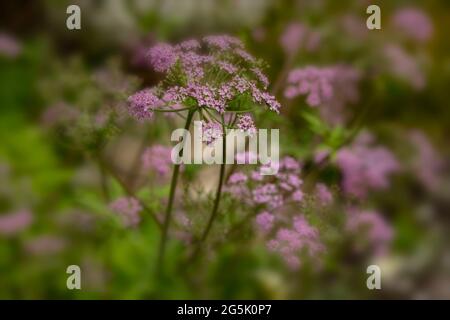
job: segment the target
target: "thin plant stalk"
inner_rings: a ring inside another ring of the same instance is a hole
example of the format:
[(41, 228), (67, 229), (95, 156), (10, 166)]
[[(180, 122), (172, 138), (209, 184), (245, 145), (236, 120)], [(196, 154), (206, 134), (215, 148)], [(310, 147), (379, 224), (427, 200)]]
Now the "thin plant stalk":
[(215, 198), (211, 214), (208, 221), (207, 225), (203, 232), (196, 248), (191, 258), (194, 259), (197, 257), (211, 230), (213, 223), (217, 217), (218, 211), (219, 206), (222, 193), (222, 189), (225, 176), (226, 161), (226, 127), (224, 122), (224, 118), (222, 115), (222, 120), (223, 138), (222, 142), (223, 146), (222, 155), (222, 162), (220, 168), (220, 175)]
[[(162, 229), (161, 239), (160, 244), (158, 256), (157, 267), (157, 273), (160, 274), (162, 269), (165, 251), (168, 236), (168, 232), (171, 218), (176, 189), (179, 174), (180, 170), (180, 164), (175, 164), (174, 167), (171, 181), (169, 197), (168, 203), (165, 214)], [(194, 109), (190, 109), (186, 121), (185, 126), (185, 130), (188, 130), (192, 121), (195, 111)], [(182, 157), (184, 149), (179, 152)]]

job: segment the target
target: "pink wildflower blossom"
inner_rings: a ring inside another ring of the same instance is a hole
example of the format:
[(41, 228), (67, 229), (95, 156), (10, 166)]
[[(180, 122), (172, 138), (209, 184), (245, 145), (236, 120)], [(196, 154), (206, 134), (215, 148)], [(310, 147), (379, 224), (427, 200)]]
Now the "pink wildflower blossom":
[(110, 205), (111, 210), (120, 215), (122, 219), (123, 224), (128, 227), (133, 227), (138, 225), (140, 221), (139, 213), (142, 209), (141, 205), (137, 199), (130, 197), (122, 197), (117, 199), (113, 202)]

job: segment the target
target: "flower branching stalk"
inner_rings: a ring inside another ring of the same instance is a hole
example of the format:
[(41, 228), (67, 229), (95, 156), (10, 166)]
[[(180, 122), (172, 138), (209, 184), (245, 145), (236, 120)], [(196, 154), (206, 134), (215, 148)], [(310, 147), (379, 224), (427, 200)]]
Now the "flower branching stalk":
[(192, 256), (192, 260), (196, 258), (200, 252), (208, 236), (219, 211), (219, 207), (220, 201), (222, 194), (222, 190), (224, 182), (226, 163), (225, 158), (226, 160), (226, 127), (223, 115), (221, 121), (223, 133), (222, 146), (222, 162), (220, 166), (220, 175), (215, 198), (211, 214), (208, 221), (205, 229), (203, 232), (195, 250)]
[[(157, 273), (160, 274), (162, 268), (168, 235), (168, 233), (172, 212), (175, 196), (177, 183), (180, 170), (180, 164), (175, 164), (174, 167), (171, 181), (169, 199), (166, 210), (163, 223), (162, 230), (161, 238), (158, 256), (157, 269)], [(196, 110), (191, 108), (188, 113), (185, 125), (185, 129), (188, 130), (189, 128)], [(184, 148), (180, 152), (180, 157), (182, 157)], [(185, 138), (182, 139), (185, 141)]]

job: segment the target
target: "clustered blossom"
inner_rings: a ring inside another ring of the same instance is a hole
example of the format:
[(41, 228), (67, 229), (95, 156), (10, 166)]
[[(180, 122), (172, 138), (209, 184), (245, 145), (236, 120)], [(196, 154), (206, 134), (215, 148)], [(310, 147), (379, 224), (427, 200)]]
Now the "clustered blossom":
[(416, 90), (420, 90), (424, 88), (426, 84), (426, 79), (424, 74), (416, 58), (407, 52), (401, 47), (393, 44), (389, 44), (383, 48), (383, 52), (387, 67), (387, 72), (411, 85), (412, 88)]
[(203, 122), (202, 125), (202, 139), (205, 144), (206, 142), (206, 145), (210, 145), (222, 137), (223, 133), (223, 129), (221, 125), (219, 123), (210, 121), (212, 122)]
[(309, 66), (292, 70), (288, 75), (287, 86), (284, 92), (285, 97), (292, 100), (298, 96), (306, 96), (306, 101), (309, 106), (314, 107), (321, 106), (320, 111), (325, 119), (332, 123), (341, 123), (345, 114), (343, 108), (348, 102), (355, 102), (358, 98), (358, 92), (357, 87), (360, 77), (360, 73), (352, 67), (341, 65), (322, 67)]
[(117, 199), (113, 202), (110, 205), (111, 210), (118, 214), (122, 219), (123, 224), (128, 227), (133, 227), (138, 225), (140, 221), (139, 213), (142, 209), (142, 207), (138, 200), (132, 197), (122, 197)]
[(49, 255), (56, 254), (60, 252), (67, 246), (67, 242), (65, 239), (55, 235), (41, 235), (29, 240), (25, 243), (25, 250), (29, 253), (35, 255)]
[(9, 34), (5, 33), (0, 33), (0, 55), (2, 55), (6, 56), (10, 58), (14, 58), (18, 56), (22, 51), (22, 47), (21, 45), (15, 37)]
[(394, 15), (392, 19), (395, 29), (411, 39), (420, 42), (424, 42), (430, 39), (433, 33), (433, 25), (430, 19), (425, 12), (417, 8), (411, 7), (406, 7), (398, 10)]
[(290, 268), (297, 269), (301, 264), (301, 255), (304, 250), (311, 257), (316, 257), (317, 253), (321, 252), (324, 248), (319, 238), (318, 230), (309, 224), (304, 216), (297, 213), (292, 217), (280, 213), (290, 204), (295, 204), (296, 209), (303, 200), (303, 193), (301, 189), (303, 182), (300, 177), (301, 166), (299, 162), (291, 157), (285, 157), (280, 160), (278, 174), (273, 176), (262, 176), (257, 169), (248, 173), (240, 172), (233, 173), (229, 178), (224, 190), (245, 205), (253, 207), (258, 212), (254, 222), (256, 229), (264, 238), (269, 249), (281, 255)]
[(412, 162), (412, 168), (419, 181), (427, 188), (432, 191), (436, 190), (440, 185), (442, 181), (442, 174), (444, 167), (444, 162), (442, 157), (434, 147), (424, 133), (417, 130), (415, 130), (409, 133), (409, 138), (416, 152)]
[(158, 175), (162, 176), (166, 176), (170, 173), (171, 167), (171, 151), (172, 151), (171, 147), (162, 145), (155, 145), (148, 148), (143, 152), (142, 158), (143, 170), (153, 170), (158, 173)]
[(333, 200), (333, 196), (332, 194), (326, 185), (322, 183), (318, 183), (316, 186), (316, 196), (318, 201), (320, 205), (324, 206), (328, 206)]
[(399, 164), (396, 158), (387, 148), (380, 146), (373, 146), (374, 137), (367, 133), (362, 133), (357, 138), (350, 146), (342, 149), (337, 154), (336, 161), (342, 172), (343, 177), (342, 184), (343, 189), (346, 193), (359, 198), (365, 198), (369, 190), (378, 190), (387, 188), (389, 185), (389, 177), (399, 170)]
[(148, 54), (150, 62), (156, 71), (161, 72), (167, 72), (173, 65), (175, 63), (177, 58), (173, 47), (168, 44), (162, 43), (156, 45), (150, 49)]
[(132, 116), (141, 121), (146, 119), (150, 119), (153, 117), (153, 113), (152, 109), (156, 107), (161, 105), (160, 99), (154, 95), (150, 89), (144, 89), (134, 94), (128, 98), (129, 108), (129, 112)]
[(274, 215), (266, 211), (265, 211), (258, 214), (255, 219), (257, 227), (264, 233), (265, 233), (269, 232), (272, 228), (274, 223), (275, 218)]
[(300, 254), (304, 252), (311, 258), (315, 258), (317, 254), (323, 251), (324, 247), (319, 238), (319, 233), (317, 229), (309, 224), (305, 217), (301, 215), (293, 217), (292, 228), (281, 228), (277, 231), (274, 239), (268, 241), (267, 245), (270, 250), (279, 253), (286, 262), (289, 267), (293, 269), (298, 269), (301, 265)]
[(27, 210), (22, 210), (16, 212), (0, 215), (0, 235), (5, 236), (11, 236), (19, 233), (24, 230), (29, 226), (30, 226), (33, 220), (33, 216), (31, 212)]
[(309, 51), (313, 51), (317, 49), (320, 43), (321, 38), (319, 33), (300, 23), (294, 23), (289, 24), (285, 29), (280, 38), (280, 44), (283, 49), (287, 55), (294, 55), (299, 49), (304, 48)]
[[(285, 157), (279, 161), (279, 171), (277, 175), (271, 176), (263, 176), (257, 169), (246, 174), (242, 172), (237, 172), (231, 175), (225, 188), (226, 191), (246, 204), (256, 206), (264, 206), (271, 210), (282, 207), (285, 203), (292, 202), (302, 202), (302, 196), (301, 187), (303, 183), (300, 177), (300, 164), (294, 159), (290, 157)], [(248, 153), (243, 156), (249, 157)], [(243, 179), (244, 175), (248, 178)]]
[(238, 117), (237, 127), (243, 132), (247, 133), (250, 135), (254, 135), (256, 132), (256, 128), (252, 118), (250, 115), (242, 115)]
[(361, 236), (373, 250), (375, 255), (379, 256), (386, 254), (393, 237), (393, 232), (392, 228), (385, 219), (379, 212), (370, 210), (361, 210), (354, 208), (349, 208), (347, 216), (346, 228), (349, 233), (357, 236)]
[(161, 107), (172, 108), (176, 106), (191, 105), (194, 100), (197, 106), (211, 109), (221, 114), (225, 113), (229, 103), (244, 95), (259, 105), (267, 105), (269, 109), (278, 113), (280, 108), (279, 102), (267, 92), (268, 80), (261, 70), (261, 63), (244, 50), (243, 44), (239, 39), (225, 35), (205, 37), (202, 42), (195, 40), (189, 40), (173, 46), (165, 43), (158, 44), (149, 50), (148, 57), (154, 69), (167, 75), (166, 79), (154, 88), (141, 91), (131, 96), (128, 100), (130, 114), (139, 120), (150, 119), (153, 114), (152, 109)]

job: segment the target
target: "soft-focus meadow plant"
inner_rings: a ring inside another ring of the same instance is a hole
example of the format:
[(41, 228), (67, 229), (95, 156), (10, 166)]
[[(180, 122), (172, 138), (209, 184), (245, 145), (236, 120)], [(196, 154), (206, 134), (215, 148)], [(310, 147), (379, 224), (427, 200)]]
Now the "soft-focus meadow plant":
[[(441, 13), (414, 6), (385, 5), (381, 32), (366, 30), (364, 5), (358, 2), (269, 1), (250, 10), (261, 22), (229, 20), (236, 10), (217, 3), (201, 10), (203, 19), (184, 25), (191, 11), (180, 17), (177, 11), (168, 15), (166, 9), (181, 3), (168, 1), (165, 7), (148, 9), (142, 3), (117, 1), (123, 15), (119, 33), (109, 30), (106, 10), (101, 24), (84, 12), (89, 34), (72, 34), (81, 51), (72, 54), (51, 30), (28, 37), (0, 31), (0, 91), (3, 103), (11, 107), (0, 116), (0, 297), (101, 298), (310, 298), (413, 297), (428, 276), (438, 283), (445, 267), (439, 260), (447, 244), (443, 214), (448, 206), (448, 165), (445, 158), (448, 148), (442, 136), (444, 115), (448, 115), (445, 84), (449, 74), (444, 54), (445, 44), (433, 14)], [(237, 129), (251, 137), (259, 128), (280, 130), (279, 172), (274, 175), (260, 175), (259, 155), (245, 148), (235, 155), (240, 164), (201, 165), (172, 163), (171, 131), (181, 128), (192, 130), (194, 121), (202, 121), (204, 147), (221, 145), (223, 160), (228, 155), (226, 129)], [(368, 264), (381, 265), (383, 272), (383, 292), (369, 292), (364, 284)], [(74, 263), (81, 266), (83, 291), (70, 293), (65, 286), (65, 267)], [(155, 31), (139, 35), (139, 29)], [(228, 30), (218, 35), (210, 30)], [(429, 296), (441, 296), (430, 289)]]

